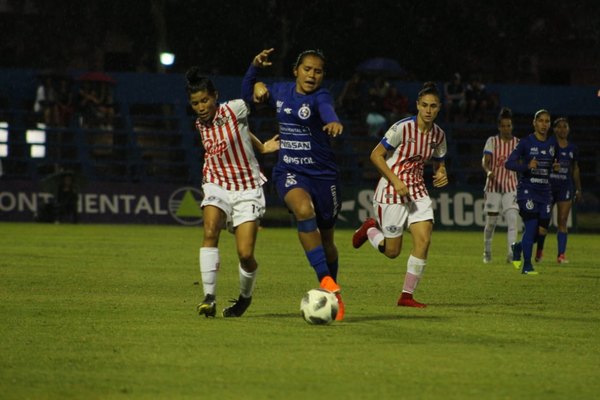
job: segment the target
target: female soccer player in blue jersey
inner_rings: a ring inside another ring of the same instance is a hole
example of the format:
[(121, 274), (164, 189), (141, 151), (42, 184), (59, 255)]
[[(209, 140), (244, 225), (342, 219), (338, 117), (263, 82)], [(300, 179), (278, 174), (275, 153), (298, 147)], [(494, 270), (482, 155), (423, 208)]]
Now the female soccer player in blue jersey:
[(520, 141), (505, 163), (507, 169), (519, 172), (519, 182), (517, 188), (517, 201), (522, 219), (525, 226), (521, 242), (513, 243), (513, 262), (516, 268), (521, 267), (521, 250), (523, 254), (522, 274), (537, 275), (532, 265), (531, 260), (533, 245), (536, 239), (538, 231), (546, 233), (550, 221), (551, 199), (551, 192), (549, 176), (554, 167), (556, 146), (556, 141), (553, 136), (548, 137), (550, 126), (550, 113), (543, 109), (535, 113), (533, 122), (534, 132)]
[[(579, 152), (577, 146), (568, 140), (570, 128), (567, 118), (562, 117), (555, 120), (553, 124), (554, 133), (558, 144), (556, 157), (560, 166), (558, 171), (552, 171), (550, 174), (550, 181), (552, 192), (552, 203), (557, 205), (557, 241), (558, 247), (557, 260), (558, 264), (569, 263), (565, 256), (566, 252), (568, 228), (567, 223), (573, 200), (577, 201), (581, 200), (582, 192), (580, 174), (578, 163), (578, 156)], [(535, 260), (541, 261), (543, 254), (544, 242), (546, 235), (540, 233), (537, 240), (537, 248)]]
[(344, 307), (337, 282), (338, 262), (338, 253), (334, 240), (334, 228), (341, 205), (341, 197), (337, 165), (329, 138), (341, 135), (343, 128), (334, 109), (334, 101), (329, 91), (321, 87), (325, 73), (325, 58), (320, 51), (312, 50), (304, 51), (299, 55), (293, 68), (295, 82), (280, 82), (269, 85), (256, 81), (259, 69), (272, 65), (268, 58), (275, 49), (265, 49), (254, 58), (243, 79), (242, 96), (246, 101), (263, 102), (275, 108), (280, 130), (280, 150), (277, 163), (273, 170), (273, 179), (279, 195), (296, 218), (299, 239), (310, 264), (315, 270), (320, 286), (335, 293), (340, 306), (336, 320), (343, 320)]

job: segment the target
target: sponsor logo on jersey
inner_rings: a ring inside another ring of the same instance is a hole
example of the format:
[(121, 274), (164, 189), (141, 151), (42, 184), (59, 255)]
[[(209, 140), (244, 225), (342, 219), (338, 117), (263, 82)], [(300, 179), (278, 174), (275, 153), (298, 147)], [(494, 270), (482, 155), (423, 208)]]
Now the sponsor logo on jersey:
[(301, 141), (297, 141), (281, 140), (280, 143), (281, 148), (285, 149), (298, 150), (311, 150), (311, 142)]

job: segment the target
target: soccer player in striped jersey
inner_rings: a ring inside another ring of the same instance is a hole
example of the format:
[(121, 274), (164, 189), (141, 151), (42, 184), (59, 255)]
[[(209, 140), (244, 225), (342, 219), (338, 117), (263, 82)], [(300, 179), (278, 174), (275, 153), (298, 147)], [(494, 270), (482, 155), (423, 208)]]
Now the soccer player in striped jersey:
[(486, 220), (484, 230), (484, 245), (483, 262), (487, 264), (492, 261), (492, 240), (501, 210), (507, 224), (507, 262), (511, 263), (513, 259), (511, 245), (517, 240), (518, 206), (516, 202), (516, 192), (517, 180), (516, 173), (505, 168), (504, 163), (515, 148), (519, 140), (513, 136), (512, 111), (508, 108), (502, 108), (498, 117), (498, 134), (487, 139), (483, 152), (482, 165), (487, 177), (484, 189), (485, 195), (485, 204)]
[(212, 81), (201, 74), (199, 67), (192, 67), (186, 72), (187, 88), (190, 105), (197, 115), (196, 124), (204, 149), (203, 182), (202, 187), (204, 195), (201, 205), (203, 209), (203, 229), (204, 235), (199, 254), (199, 262), (205, 299), (197, 308), (199, 314), (214, 317), (216, 313), (216, 284), (220, 263), (218, 244), (221, 230), (226, 224), (235, 235), (239, 266), (240, 295), (237, 300), (232, 300), (233, 304), (223, 310), (223, 317), (241, 317), (251, 303), (258, 267), (254, 252), (259, 222), (265, 211), (265, 199), (262, 186), (267, 181), (260, 170), (253, 146), (263, 153), (278, 151), (277, 135), (263, 144), (249, 131), (248, 122), (249, 106), (242, 100), (234, 100), (219, 104), (217, 91)]
[[(550, 174), (550, 181), (552, 192), (552, 201), (557, 207), (557, 221), (558, 225), (557, 234), (557, 243), (558, 247), (557, 260), (558, 264), (569, 263), (565, 256), (566, 252), (568, 231), (567, 222), (574, 201), (581, 201), (582, 190), (578, 160), (579, 152), (577, 146), (568, 140), (570, 128), (567, 118), (562, 117), (555, 120), (553, 124), (554, 133), (558, 144), (557, 149), (557, 160), (560, 165), (558, 171), (552, 171)], [(546, 235), (540, 232), (538, 236), (535, 260), (538, 262), (542, 260), (543, 254), (544, 243)]]
[(295, 82), (279, 82), (268, 85), (257, 81), (258, 70), (272, 64), (268, 57), (275, 49), (265, 49), (255, 56), (243, 79), (242, 94), (246, 101), (264, 102), (276, 110), (280, 133), (280, 150), (277, 163), (273, 170), (273, 180), (280, 196), (297, 221), (298, 236), (308, 261), (315, 271), (321, 287), (334, 292), (338, 300), (339, 308), (336, 320), (342, 320), (345, 311), (337, 281), (338, 265), (338, 252), (334, 240), (334, 228), (341, 205), (341, 196), (336, 158), (331, 147), (330, 138), (342, 134), (343, 127), (334, 109), (334, 101), (329, 91), (321, 87), (325, 74), (325, 58), (320, 51), (312, 50), (304, 51), (299, 55), (293, 68)]
[(444, 187), (448, 182), (444, 161), (447, 147), (445, 133), (434, 121), (440, 110), (441, 104), (439, 91), (433, 82), (427, 82), (419, 92), (417, 102), (418, 115), (400, 120), (390, 127), (383, 138), (371, 152), (370, 159), (382, 176), (376, 188), (373, 201), (374, 210), (377, 220), (369, 217), (354, 234), (352, 240), (354, 248), (358, 248), (368, 240), (372, 246), (387, 257), (394, 259), (400, 254), (404, 229), (408, 227), (413, 239), (413, 247), (407, 262), (407, 267), (402, 292), (396, 305), (423, 308), (427, 306), (413, 299), (413, 295), (425, 269), (434, 221), (432, 203), (427, 190), (423, 176), (425, 163), (433, 158), (434, 177), (433, 182), (434, 187)]
[[(519, 206), (520, 214), (525, 226), (521, 241), (514, 243), (512, 247), (513, 255), (513, 262), (516, 268), (520, 268), (522, 264), (522, 274), (533, 275), (539, 274), (534, 270), (531, 260), (533, 246), (539, 231), (545, 234), (549, 225), (551, 205), (551, 190), (549, 180), (550, 173), (555, 166), (555, 157), (556, 141), (553, 136), (548, 137), (548, 132), (550, 128), (550, 113), (543, 109), (535, 113), (533, 122), (534, 132), (520, 140), (517, 146), (505, 163), (506, 168), (520, 173), (517, 189), (517, 202)], [(521, 260), (521, 251), (523, 256), (523, 264)]]

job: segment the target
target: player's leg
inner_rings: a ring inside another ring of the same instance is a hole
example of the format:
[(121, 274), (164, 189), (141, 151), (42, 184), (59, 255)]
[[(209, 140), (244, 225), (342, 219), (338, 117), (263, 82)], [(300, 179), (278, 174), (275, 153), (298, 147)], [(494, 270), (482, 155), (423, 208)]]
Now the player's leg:
[(483, 263), (490, 263), (492, 259), (492, 246), (493, 238), (498, 219), (500, 209), (500, 205), (502, 197), (501, 193), (489, 192), (485, 192), (485, 200), (484, 209), (486, 212), (484, 231), (484, 242)]
[(513, 258), (512, 247), (511, 245), (517, 241), (518, 231), (519, 218), (519, 214), (517, 209), (512, 208), (505, 211), (504, 215), (507, 225), (507, 262), (510, 263)]
[(258, 189), (246, 190), (233, 196), (232, 205), (233, 209), (231, 219), (234, 230), (237, 251), (239, 262), (238, 268), (240, 288), (240, 293), (238, 299), (231, 302), (235, 303), (223, 310), (223, 316), (228, 317), (238, 317), (242, 316), (251, 303), (257, 275), (258, 265), (254, 255), (260, 219), (263, 217), (265, 211), (266, 203), (262, 188)]
[(200, 315), (210, 316), (214, 317), (216, 313), (216, 294), (217, 274), (219, 269), (220, 261), (218, 246), (220, 232), (226, 220), (226, 216), (223, 210), (213, 205), (206, 205), (203, 209), (203, 239), (202, 246), (199, 253), (199, 260), (204, 296), (203, 302), (198, 305), (197, 310)]
[(401, 296), (398, 302), (398, 306), (405, 306), (421, 308), (427, 307), (425, 304), (417, 302), (413, 297), (415, 291), (423, 275), (425, 269), (433, 225), (432, 219), (428, 221), (422, 221), (411, 224), (409, 229), (413, 240), (413, 248), (407, 262), (407, 270), (405, 277)]
[(557, 238), (558, 252), (557, 263), (568, 263), (568, 260), (566, 258), (566, 252), (568, 233), (568, 228), (567, 226), (569, 214), (572, 206), (572, 200), (565, 201), (561, 201), (557, 203), (557, 219), (558, 225)]

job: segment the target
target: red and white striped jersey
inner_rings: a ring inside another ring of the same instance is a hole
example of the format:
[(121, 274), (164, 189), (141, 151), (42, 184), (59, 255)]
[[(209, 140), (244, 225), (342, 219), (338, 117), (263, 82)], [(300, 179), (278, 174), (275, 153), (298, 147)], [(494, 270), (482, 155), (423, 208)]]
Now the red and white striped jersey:
[(399, 121), (390, 127), (380, 142), (385, 148), (393, 152), (386, 160), (388, 167), (408, 186), (409, 196), (399, 196), (394, 188), (384, 176), (380, 179), (375, 191), (374, 199), (381, 203), (406, 203), (429, 195), (424, 181), (423, 174), (425, 163), (432, 158), (442, 161), (446, 153), (447, 147), (445, 133), (436, 123), (428, 132), (419, 131), (417, 124), (416, 117), (411, 117)]
[(196, 127), (200, 134), (202, 143), (205, 150), (203, 172), (203, 183), (213, 183), (232, 191), (238, 191), (256, 188), (261, 186), (267, 181), (260, 169), (252, 145), (252, 141), (249, 133), (248, 120), (249, 108), (243, 100), (233, 100), (218, 105), (214, 119), (208, 124), (202, 123), (200, 119), (196, 119)]
[(517, 183), (517, 172), (506, 169), (504, 165), (506, 160), (518, 144), (519, 139), (513, 136), (510, 140), (506, 141), (502, 140), (499, 135), (488, 137), (482, 154), (491, 156), (491, 169), (494, 175), (491, 179), (488, 176), (484, 189), (485, 192), (491, 192), (504, 193), (516, 191)]

